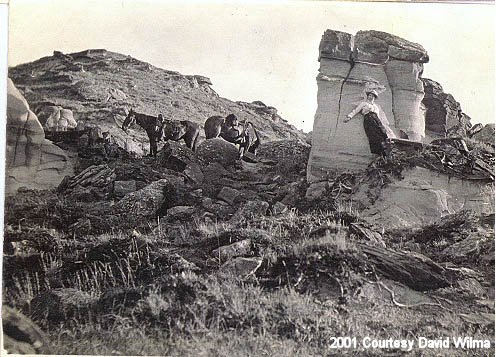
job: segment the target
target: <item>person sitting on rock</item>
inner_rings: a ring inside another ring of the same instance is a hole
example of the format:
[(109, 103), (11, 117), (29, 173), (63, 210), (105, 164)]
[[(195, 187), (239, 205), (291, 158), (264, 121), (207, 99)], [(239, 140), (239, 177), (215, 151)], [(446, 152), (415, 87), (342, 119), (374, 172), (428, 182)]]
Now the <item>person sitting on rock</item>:
[(363, 101), (350, 113), (347, 116), (344, 120), (345, 123), (351, 120), (354, 116), (360, 112), (364, 118), (363, 123), (364, 129), (368, 139), (371, 153), (380, 155), (384, 155), (384, 144), (387, 138), (395, 138), (396, 136), (389, 126), (389, 123), (386, 118), (382, 115), (379, 106), (374, 102), (378, 98), (378, 94), (376, 90), (371, 90), (366, 92), (367, 99)]
[(237, 117), (233, 114), (229, 114), (226, 118), (223, 124), (222, 133), (222, 137), (226, 140), (231, 142), (235, 142), (236, 140), (240, 138), (241, 132), (238, 125), (238, 121)]

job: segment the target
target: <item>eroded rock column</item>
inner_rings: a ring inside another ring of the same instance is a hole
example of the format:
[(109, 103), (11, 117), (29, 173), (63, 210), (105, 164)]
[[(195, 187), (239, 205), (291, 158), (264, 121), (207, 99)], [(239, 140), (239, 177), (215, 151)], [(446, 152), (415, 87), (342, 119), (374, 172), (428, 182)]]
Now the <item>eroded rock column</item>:
[(30, 110), (27, 102), (10, 79), (8, 79), (7, 92), (7, 106), (6, 149), (6, 194), (14, 193), (19, 187), (42, 189), (49, 189), (57, 186), (66, 175), (72, 175), (73, 167), (64, 151), (45, 139), (43, 129), (35, 114)]
[(365, 92), (369, 89), (376, 89), (380, 94), (376, 102), (389, 122), (391, 128), (398, 137), (407, 135), (410, 140), (421, 141), (425, 135), (425, 121), (421, 105), (424, 93), (420, 78), (424, 63), (428, 61), (427, 53), (421, 46), (389, 34), (375, 31), (359, 31), (356, 36), (343, 32), (327, 30), (322, 37), (319, 49), (320, 69), (317, 77), (318, 91), (318, 108), (315, 115), (312, 142), (312, 149), (308, 166), (307, 177), (310, 182), (324, 180), (330, 171), (346, 169), (357, 170), (365, 168), (375, 156), (370, 151), (368, 140), (363, 127), (363, 118), (361, 113), (346, 124), (342, 121), (366, 97)]

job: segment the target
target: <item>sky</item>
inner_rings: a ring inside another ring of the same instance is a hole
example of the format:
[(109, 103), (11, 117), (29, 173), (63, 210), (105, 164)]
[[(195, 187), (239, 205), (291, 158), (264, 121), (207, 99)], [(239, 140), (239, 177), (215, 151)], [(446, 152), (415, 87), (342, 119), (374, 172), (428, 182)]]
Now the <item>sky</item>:
[(472, 123), (490, 123), (495, 121), (495, 5), (479, 4), (452, 4), (371, 2), (303, 1), (244, 2), (168, 1), (121, 1), (11, 0), (9, 18), (9, 49), (8, 60), (10, 66), (28, 62), (50, 55), (56, 50), (69, 53), (91, 48), (102, 48), (128, 55), (162, 68), (186, 74), (204, 75), (211, 79), (215, 91), (224, 98), (249, 102), (259, 100), (278, 109), (280, 115), (298, 128), (308, 132), (312, 130), (313, 120), (317, 107), (318, 46), (326, 28), (355, 34), (358, 30), (373, 30), (384, 31), (422, 45), (429, 53), (430, 61), (424, 65), (424, 76), (438, 82), (461, 103), (463, 111), (472, 117)]

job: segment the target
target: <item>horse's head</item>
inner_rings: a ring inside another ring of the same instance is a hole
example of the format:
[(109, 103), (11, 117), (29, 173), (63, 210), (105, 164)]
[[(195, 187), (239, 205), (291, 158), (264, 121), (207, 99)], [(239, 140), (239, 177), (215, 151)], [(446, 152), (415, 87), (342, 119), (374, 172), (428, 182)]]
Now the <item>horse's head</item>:
[(133, 109), (130, 109), (123, 123), (122, 124), (122, 129), (126, 132), (129, 127), (129, 126), (135, 123), (136, 119), (136, 114)]

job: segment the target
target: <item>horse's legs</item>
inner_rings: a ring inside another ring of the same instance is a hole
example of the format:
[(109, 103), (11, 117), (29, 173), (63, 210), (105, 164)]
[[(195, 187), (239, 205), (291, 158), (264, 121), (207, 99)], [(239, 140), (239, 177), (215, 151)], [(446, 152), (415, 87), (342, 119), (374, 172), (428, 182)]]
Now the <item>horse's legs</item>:
[(199, 132), (198, 130), (194, 136), (192, 147), (192, 150), (195, 151), (196, 151), (199, 139)]
[(244, 143), (240, 143), (239, 145), (238, 156), (239, 159), (242, 159), (244, 155), (245, 149), (245, 145)]
[(187, 133), (183, 135), (182, 140), (183, 138), (185, 142), (187, 147), (192, 150), (194, 151), (193, 147), (194, 143), (194, 138), (195, 140), (194, 134), (192, 135), (191, 133), (187, 132)]

